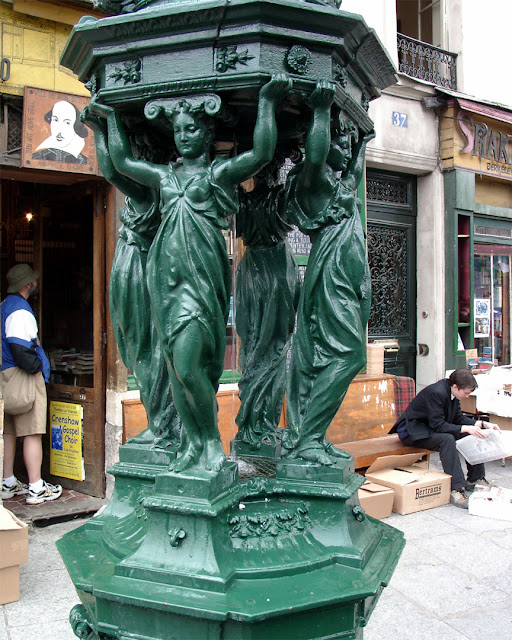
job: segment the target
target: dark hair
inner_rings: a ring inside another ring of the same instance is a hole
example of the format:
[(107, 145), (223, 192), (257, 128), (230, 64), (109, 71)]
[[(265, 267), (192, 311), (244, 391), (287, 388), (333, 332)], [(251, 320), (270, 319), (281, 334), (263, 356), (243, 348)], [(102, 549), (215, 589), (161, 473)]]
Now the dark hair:
[(450, 387), (456, 385), (460, 389), (466, 389), (471, 388), (471, 390), (477, 389), (478, 385), (474, 376), (469, 370), (460, 368), (452, 372), (448, 379)]
[[(76, 118), (73, 127), (76, 134), (81, 137), (84, 138), (88, 137), (88, 129), (86, 125), (81, 122), (80, 117), (80, 112), (77, 107), (73, 103), (69, 103), (74, 109), (76, 114)], [(47, 123), (51, 123), (53, 108), (55, 106), (54, 104), (51, 110), (45, 114), (44, 119)]]

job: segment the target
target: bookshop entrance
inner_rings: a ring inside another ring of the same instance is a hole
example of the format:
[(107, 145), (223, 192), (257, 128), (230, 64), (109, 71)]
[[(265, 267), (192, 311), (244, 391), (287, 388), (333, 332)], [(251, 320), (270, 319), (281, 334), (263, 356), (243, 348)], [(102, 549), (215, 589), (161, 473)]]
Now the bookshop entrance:
[[(39, 292), (30, 302), (38, 321), (40, 338), (51, 365), (51, 378), (47, 387), (48, 399), (47, 437), (43, 439), (43, 477), (66, 488), (103, 498), (105, 490), (104, 457), (105, 401), (104, 343), (105, 329), (105, 224), (103, 184), (99, 182), (78, 180), (72, 174), (56, 174), (62, 177), (60, 183), (54, 184), (56, 178), (52, 172), (52, 183), (9, 179), (2, 179), (2, 298), (5, 297), (5, 275), (8, 269), (18, 263), (27, 262), (40, 273)], [(74, 446), (69, 456), (64, 455), (62, 432)], [(80, 433), (59, 429), (62, 425), (73, 424), (78, 420), (81, 426)], [(38, 179), (41, 172), (32, 172), (27, 178)], [(44, 179), (48, 180), (48, 172), (44, 172)]]

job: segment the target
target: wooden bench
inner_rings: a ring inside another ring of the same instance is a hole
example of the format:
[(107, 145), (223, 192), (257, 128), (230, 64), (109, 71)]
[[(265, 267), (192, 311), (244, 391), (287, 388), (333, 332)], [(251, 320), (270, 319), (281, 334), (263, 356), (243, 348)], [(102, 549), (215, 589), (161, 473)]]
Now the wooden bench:
[[(224, 451), (226, 455), (229, 455), (230, 449), (230, 443), (234, 438), (238, 430), (235, 419), (240, 407), (240, 401), (238, 396), (238, 392), (235, 388), (234, 390), (222, 390), (217, 393), (219, 428)], [(144, 406), (139, 399), (122, 400), (122, 416), (123, 426), (122, 443), (124, 444), (127, 439), (139, 434), (143, 430), (147, 427), (147, 418)], [(284, 427), (285, 423), (285, 413), (283, 408), (279, 425), (280, 427)]]
[[(366, 469), (376, 458), (387, 455), (420, 452), (428, 459), (430, 451), (420, 448), (407, 447), (403, 445), (396, 434), (388, 435), (396, 419), (395, 376), (387, 374), (373, 376), (361, 374), (354, 379), (338, 412), (328, 429), (326, 436), (336, 446), (347, 451), (354, 457), (356, 469)], [(237, 390), (225, 391), (218, 391), (217, 397), (219, 408), (219, 429), (225, 454), (229, 454), (231, 440), (235, 437), (237, 430), (235, 419), (240, 406)], [(129, 438), (141, 432), (148, 425), (145, 410), (140, 400), (123, 400), (122, 405), (123, 429), (123, 443)], [(283, 408), (279, 427), (285, 427), (285, 412)]]
[[(377, 376), (365, 375), (358, 375), (351, 383), (341, 407), (328, 429), (326, 436), (335, 446), (348, 452), (353, 456), (356, 469), (366, 469), (379, 457), (390, 455), (398, 455), (410, 453), (422, 453), (425, 459), (429, 459), (430, 451), (423, 448), (403, 446), (397, 434), (389, 434), (398, 416), (405, 410), (407, 403), (399, 403), (397, 399), (397, 388), (394, 375), (382, 374)], [(411, 398), (414, 394), (414, 381), (408, 380), (411, 387)]]
[(122, 443), (123, 445), (126, 441), (126, 440), (137, 435), (142, 431), (147, 428), (147, 417), (145, 409), (142, 403), (139, 399), (129, 399), (127, 400), (122, 400), (122, 420), (123, 424)]

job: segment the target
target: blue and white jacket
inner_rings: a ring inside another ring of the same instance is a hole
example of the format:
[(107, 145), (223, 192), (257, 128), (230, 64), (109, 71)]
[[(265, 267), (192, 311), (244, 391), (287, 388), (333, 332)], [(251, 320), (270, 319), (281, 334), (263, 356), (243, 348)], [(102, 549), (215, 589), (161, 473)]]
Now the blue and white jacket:
[(2, 371), (16, 366), (32, 374), (42, 371), (45, 381), (49, 382), (50, 370), (50, 365), (47, 357), (39, 343), (37, 321), (30, 305), (24, 297), (16, 293), (8, 295), (0, 305), (1, 317), (2, 345)]

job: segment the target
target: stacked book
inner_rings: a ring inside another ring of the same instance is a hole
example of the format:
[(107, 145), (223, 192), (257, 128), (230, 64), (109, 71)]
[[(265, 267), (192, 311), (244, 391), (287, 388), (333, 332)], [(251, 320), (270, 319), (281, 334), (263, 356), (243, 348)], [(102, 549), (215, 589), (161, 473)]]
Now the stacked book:
[(69, 368), (77, 357), (77, 352), (73, 350), (69, 350), (65, 351), (57, 351), (49, 353), (50, 366), (53, 371), (61, 372), (65, 372), (70, 370)]
[(78, 353), (70, 369), (73, 373), (78, 374), (92, 374), (94, 371), (94, 358), (92, 352), (82, 352)]
[(78, 352), (69, 350), (71, 351), (61, 351), (51, 352), (49, 355), (50, 363), (52, 371), (57, 372), (66, 372), (76, 374), (88, 374), (93, 373), (94, 367), (94, 361), (93, 352)]

